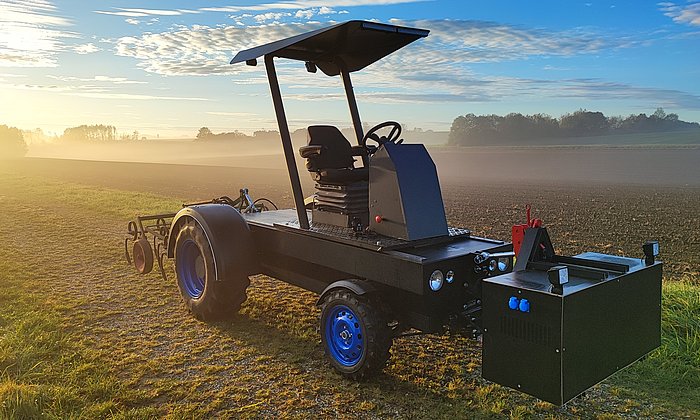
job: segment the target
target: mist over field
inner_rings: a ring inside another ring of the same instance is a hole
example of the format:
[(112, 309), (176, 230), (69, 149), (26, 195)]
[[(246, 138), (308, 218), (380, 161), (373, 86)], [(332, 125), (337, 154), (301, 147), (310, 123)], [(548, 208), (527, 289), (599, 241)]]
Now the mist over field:
[[(427, 146), (444, 184), (458, 183), (467, 185), (486, 182), (533, 184), (541, 182), (554, 183), (570, 182), (581, 183), (591, 182), (616, 184), (693, 185), (700, 185), (700, 171), (697, 166), (700, 156), (697, 134), (668, 134), (679, 144), (659, 145), (659, 136), (638, 135), (628, 141), (637, 140), (648, 144), (566, 144), (538, 146), (451, 147), (433, 143)], [(38, 158), (192, 165), (255, 169), (261, 173), (282, 171), (282, 179), (276, 181), (287, 186), (284, 158), (279, 138), (226, 141), (163, 140), (61, 143), (30, 143), (27, 158)], [(311, 181), (306, 173), (305, 162), (298, 154), (298, 147), (306, 143), (305, 136), (296, 135), (294, 139), (295, 158), (302, 182)], [(405, 140), (410, 143), (417, 142), (417, 137)], [(600, 143), (607, 138), (596, 138)], [(68, 166), (80, 166), (77, 162)]]

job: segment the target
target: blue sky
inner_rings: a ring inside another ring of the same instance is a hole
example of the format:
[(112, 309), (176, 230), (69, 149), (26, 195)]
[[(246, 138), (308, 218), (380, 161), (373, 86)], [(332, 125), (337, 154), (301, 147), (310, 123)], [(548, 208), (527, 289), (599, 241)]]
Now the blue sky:
[[(208, 126), (214, 131), (245, 131), (276, 128), (263, 67), (232, 66), (227, 63), (239, 50), (347, 20), (364, 19), (430, 29), (430, 36), (353, 75), (362, 118), (367, 124), (396, 119), (411, 128), (447, 130), (456, 116), (466, 114), (546, 113), (556, 116), (582, 108), (617, 115), (654, 111), (659, 106), (689, 121), (700, 121), (700, 1), (657, 2), (653, 1), (420, 1), (410, 0), (182, 1), (106, 0), (101, 2), (46, 0), (1, 0), (0, 11), (0, 124), (60, 133), (67, 127), (83, 124), (113, 124), (122, 132), (137, 130), (148, 137), (193, 136), (199, 127)], [(339, 79), (305, 72), (302, 63), (281, 62), (277, 65), (292, 129), (320, 122), (348, 126), (350, 122)]]

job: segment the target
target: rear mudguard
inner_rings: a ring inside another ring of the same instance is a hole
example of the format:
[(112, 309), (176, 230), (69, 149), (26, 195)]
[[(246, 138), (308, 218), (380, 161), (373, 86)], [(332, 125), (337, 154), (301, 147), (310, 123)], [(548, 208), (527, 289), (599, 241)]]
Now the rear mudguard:
[(204, 231), (212, 251), (217, 281), (233, 279), (239, 276), (247, 276), (259, 272), (255, 247), (247, 222), (236, 209), (226, 204), (205, 204), (186, 207), (179, 211), (173, 219), (168, 239), (167, 256), (173, 259), (176, 239), (182, 223), (188, 219), (193, 219)]

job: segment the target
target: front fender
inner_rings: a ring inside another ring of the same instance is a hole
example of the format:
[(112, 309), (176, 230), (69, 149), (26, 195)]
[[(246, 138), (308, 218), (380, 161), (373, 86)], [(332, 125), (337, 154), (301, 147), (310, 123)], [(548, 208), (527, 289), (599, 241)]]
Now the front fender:
[(247, 222), (237, 210), (229, 205), (223, 204), (205, 204), (189, 206), (181, 209), (173, 219), (168, 239), (167, 256), (173, 259), (176, 240), (182, 222), (188, 219), (193, 219), (203, 230), (209, 243), (213, 255), (216, 274), (216, 280), (220, 281), (234, 278), (241, 275), (247, 276), (258, 272), (255, 246)]
[(326, 287), (320, 295), (316, 303), (317, 306), (321, 305), (326, 295), (331, 291), (337, 289), (347, 289), (359, 296), (376, 291), (377, 289), (370, 283), (366, 281), (357, 279), (349, 279), (345, 280), (340, 280), (333, 283)]

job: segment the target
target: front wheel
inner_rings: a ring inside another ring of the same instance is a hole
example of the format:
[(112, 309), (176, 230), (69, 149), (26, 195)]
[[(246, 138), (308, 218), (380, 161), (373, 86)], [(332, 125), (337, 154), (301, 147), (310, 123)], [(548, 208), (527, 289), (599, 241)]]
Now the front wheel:
[(229, 318), (239, 311), (241, 305), (247, 298), (246, 289), (249, 284), (248, 276), (241, 275), (231, 279), (216, 279), (213, 250), (202, 228), (192, 219), (188, 219), (181, 227), (176, 240), (174, 255), (178, 285), (184, 302), (189, 311), (198, 319), (204, 321), (213, 321)]
[(329, 293), (322, 303), (321, 316), (321, 334), (325, 352), (334, 368), (344, 376), (354, 380), (363, 380), (379, 373), (384, 367), (390, 355), (389, 351), (392, 344), (392, 334), (387, 321), (386, 315), (380, 310), (380, 306), (371, 302), (369, 298), (357, 295), (347, 290), (336, 290)]

